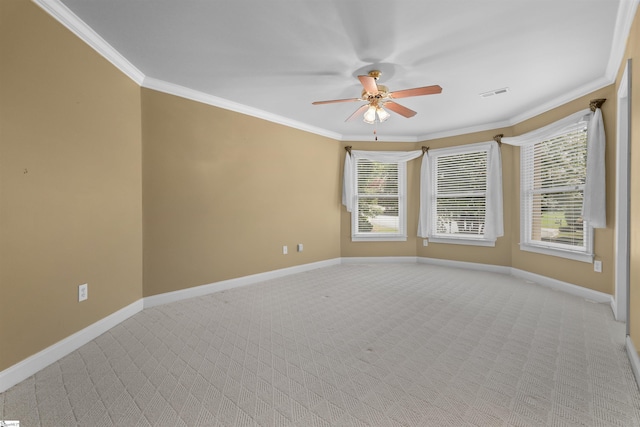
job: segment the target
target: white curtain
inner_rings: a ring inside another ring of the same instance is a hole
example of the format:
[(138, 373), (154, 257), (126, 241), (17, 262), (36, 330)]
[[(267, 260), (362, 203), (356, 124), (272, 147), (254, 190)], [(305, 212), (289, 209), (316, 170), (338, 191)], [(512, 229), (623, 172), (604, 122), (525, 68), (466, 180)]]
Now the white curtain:
[(355, 201), (354, 169), (357, 159), (365, 159), (380, 162), (406, 162), (416, 158), (423, 154), (421, 150), (404, 152), (390, 151), (371, 151), (351, 150), (351, 156), (347, 151), (345, 159), (343, 177), (343, 186), (342, 203), (346, 208), (348, 212), (352, 212)]
[[(502, 166), (500, 148), (496, 142), (486, 142), (472, 145), (480, 150), (488, 148), (487, 181), (486, 207), (485, 218), (485, 230), (484, 235), (486, 239), (495, 241), (496, 238), (504, 235), (503, 216)], [(431, 182), (432, 174), (431, 158), (427, 152), (423, 157), (421, 169), (420, 184), (420, 198), (418, 230), (418, 237), (425, 238), (430, 238), (432, 229), (432, 220), (431, 202), (433, 195), (433, 187)]]
[(587, 137), (587, 167), (583, 206), (583, 219), (589, 223), (593, 228), (606, 228), (606, 191), (605, 186), (606, 182), (605, 167), (605, 135), (602, 114), (600, 108), (596, 108), (590, 121), (588, 126)]
[(421, 167), (420, 181), (419, 210), (418, 233), (418, 237), (426, 238), (431, 237), (431, 218), (430, 211), (432, 194), (431, 171), (430, 157), (427, 150), (423, 157)]
[(354, 187), (354, 179), (353, 162), (352, 157), (347, 151), (345, 158), (344, 168), (343, 173), (343, 184), (342, 203), (346, 208), (347, 211), (351, 213), (353, 209), (355, 188)]
[(502, 177), (502, 166), (500, 146), (494, 141), (490, 143), (488, 154), (487, 177), (486, 213), (485, 224), (485, 230), (484, 235), (485, 239), (495, 241), (497, 237), (504, 236), (503, 213), (503, 200)]
[(543, 127), (515, 137), (502, 137), (500, 142), (515, 146), (522, 146), (539, 142), (546, 140), (563, 133), (569, 127), (583, 120), (588, 120), (591, 116), (591, 111), (587, 108)]
[(503, 137), (502, 142), (510, 145), (521, 146), (535, 143), (550, 139), (565, 132), (568, 128), (581, 121), (588, 121), (587, 140), (587, 165), (582, 217), (594, 228), (605, 228), (606, 224), (605, 157), (605, 134), (601, 110), (598, 108), (594, 113), (589, 109), (584, 109), (562, 119), (543, 127), (516, 137)]

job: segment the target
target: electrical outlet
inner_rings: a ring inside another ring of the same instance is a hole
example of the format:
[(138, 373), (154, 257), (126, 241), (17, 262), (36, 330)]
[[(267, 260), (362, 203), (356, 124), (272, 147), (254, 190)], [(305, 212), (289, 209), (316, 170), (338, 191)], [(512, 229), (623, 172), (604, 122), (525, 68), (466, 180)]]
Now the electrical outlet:
[(284, 255), (288, 254), (288, 248), (286, 245), (282, 247), (282, 252)]
[(423, 239), (423, 246), (426, 247), (428, 246), (428, 241), (427, 239)]
[(598, 260), (594, 261), (594, 271), (597, 272), (601, 273), (602, 271), (602, 261)]
[(303, 252), (303, 245), (304, 244), (300, 243), (298, 244), (297, 245), (297, 251), (299, 252)]
[(86, 284), (79, 285), (78, 290), (78, 300), (79, 302), (84, 301), (88, 299), (88, 284), (84, 283)]

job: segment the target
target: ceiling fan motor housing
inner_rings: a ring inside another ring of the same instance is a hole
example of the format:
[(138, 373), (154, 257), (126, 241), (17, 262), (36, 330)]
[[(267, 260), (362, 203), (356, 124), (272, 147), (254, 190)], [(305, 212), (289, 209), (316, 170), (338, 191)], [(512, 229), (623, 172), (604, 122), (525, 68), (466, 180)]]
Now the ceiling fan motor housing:
[[(383, 106), (396, 113), (407, 118), (415, 116), (416, 112), (396, 103), (394, 99), (441, 93), (442, 89), (440, 86), (436, 85), (407, 89), (399, 91), (389, 92), (388, 88), (384, 85), (379, 85), (377, 81), (382, 73), (377, 70), (370, 70), (367, 76), (359, 75), (358, 77), (363, 87), (362, 93), (360, 98), (330, 100), (331, 101), (317, 101), (312, 103), (315, 105), (341, 102), (362, 101), (367, 102), (367, 105), (360, 106), (347, 120), (348, 122), (361, 113), (365, 111), (365, 122), (374, 124), (375, 120), (367, 116), (367, 112), (370, 116), (372, 111), (376, 114), (389, 114), (381, 108)], [(387, 118), (386, 116), (379, 121), (383, 121)]]
[(377, 81), (382, 73), (382, 72), (378, 70), (372, 70), (368, 72), (368, 76), (373, 77)]
[(384, 85), (376, 85), (378, 89), (378, 93), (377, 94), (373, 94), (369, 93), (366, 89), (363, 89), (362, 94), (362, 100), (371, 102), (372, 101), (377, 99), (378, 100), (389, 98), (389, 93), (388, 88)]

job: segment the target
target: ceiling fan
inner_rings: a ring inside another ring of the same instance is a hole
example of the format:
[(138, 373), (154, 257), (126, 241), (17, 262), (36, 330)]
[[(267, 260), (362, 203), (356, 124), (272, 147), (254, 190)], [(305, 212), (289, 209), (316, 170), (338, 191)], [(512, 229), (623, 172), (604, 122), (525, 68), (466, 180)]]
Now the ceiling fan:
[(377, 70), (372, 70), (366, 75), (359, 75), (358, 77), (363, 87), (362, 96), (358, 98), (343, 99), (313, 102), (312, 105), (317, 105), (334, 103), (363, 101), (368, 103), (358, 108), (346, 121), (352, 121), (362, 113), (364, 122), (374, 124), (377, 116), (379, 122), (384, 122), (391, 116), (382, 106), (407, 118), (415, 116), (418, 113), (393, 101), (395, 99), (417, 96), (436, 94), (441, 93), (442, 89), (439, 85), (435, 85), (390, 92), (387, 87), (376, 83), (382, 73)]

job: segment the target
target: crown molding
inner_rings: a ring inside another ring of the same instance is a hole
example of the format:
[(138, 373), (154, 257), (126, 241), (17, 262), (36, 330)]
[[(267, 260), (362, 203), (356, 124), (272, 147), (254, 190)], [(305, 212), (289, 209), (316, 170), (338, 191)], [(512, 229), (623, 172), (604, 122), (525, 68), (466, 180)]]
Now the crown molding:
[(587, 95), (614, 83), (605, 76), (604, 76), (597, 79), (562, 95), (514, 117), (510, 121), (512, 126), (516, 125), (524, 121), (539, 115), (566, 104), (579, 98)]
[(275, 123), (333, 139), (337, 140), (341, 140), (342, 136), (337, 133), (296, 121), (255, 108), (238, 103), (202, 92), (161, 80), (149, 77), (145, 77), (141, 85), (142, 87), (177, 96), (198, 102), (232, 111), (262, 119)]
[(612, 82), (614, 82), (621, 65), (626, 48), (629, 34), (640, 0), (620, 0), (612, 43), (611, 51), (606, 71), (606, 77)]
[(594, 81), (588, 83), (549, 101), (506, 120), (471, 127), (455, 129), (441, 132), (422, 135), (420, 140), (423, 141), (456, 136), (472, 133), (511, 127), (556, 108), (603, 88), (615, 82), (610, 80), (606, 77), (602, 77)]
[(139, 85), (141, 85), (145, 77), (143, 73), (131, 63), (91, 28), (69, 9), (58, 0), (31, 0), (37, 5), (92, 48), (135, 82)]
[(399, 136), (380, 134), (371, 132), (371, 134), (355, 135), (343, 135), (340, 140), (342, 142), (404, 142), (417, 142), (420, 140), (416, 137), (410, 136)]
[[(91, 47), (140, 86), (214, 106), (251, 116), (339, 141), (369, 141), (376, 138), (371, 135), (344, 135), (241, 104), (168, 82), (146, 76), (62, 3), (58, 0), (31, 0)], [(628, 35), (640, 0), (620, 0), (610, 56), (604, 76), (552, 100), (504, 121), (489, 123), (481, 125), (415, 136), (377, 135), (377, 141), (416, 142), (436, 139), (513, 126), (524, 121), (551, 110), (608, 85), (614, 83), (625, 51)]]
[(457, 129), (424, 135), (420, 138), (423, 141), (456, 136), (472, 133), (511, 127), (544, 113), (568, 103), (576, 99), (589, 94), (613, 83), (605, 77), (602, 77), (550, 101), (533, 108), (504, 121), (495, 122), (471, 127)]
[(503, 121), (495, 122), (474, 126), (464, 128), (460, 128), (444, 131), (426, 134), (419, 137), (418, 141), (425, 141), (443, 138), (452, 137), (468, 134), (472, 133), (498, 129), (512, 126), (513, 125), (511, 120), (505, 120)]

